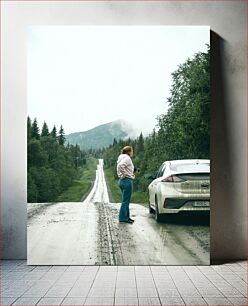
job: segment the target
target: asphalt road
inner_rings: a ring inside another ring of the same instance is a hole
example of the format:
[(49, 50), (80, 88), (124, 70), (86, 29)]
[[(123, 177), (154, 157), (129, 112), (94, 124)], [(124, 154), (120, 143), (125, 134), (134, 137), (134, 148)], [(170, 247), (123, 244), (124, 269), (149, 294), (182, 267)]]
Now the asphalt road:
[(103, 161), (99, 160), (96, 172), (96, 178), (91, 192), (83, 202), (71, 203), (56, 203), (28, 204), (28, 264), (35, 265), (146, 265), (208, 265), (210, 261), (209, 215), (171, 215), (165, 218), (163, 223), (156, 223), (153, 216), (149, 214), (147, 208), (139, 204), (130, 204), (131, 217), (135, 219), (134, 224), (119, 224), (118, 219), (119, 203), (110, 203), (103, 168)]

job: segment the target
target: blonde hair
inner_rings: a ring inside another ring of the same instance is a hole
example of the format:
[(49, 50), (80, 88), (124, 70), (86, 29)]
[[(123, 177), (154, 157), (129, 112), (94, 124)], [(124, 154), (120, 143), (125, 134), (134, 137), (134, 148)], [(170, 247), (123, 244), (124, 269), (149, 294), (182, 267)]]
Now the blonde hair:
[(133, 152), (133, 148), (130, 146), (125, 146), (121, 151), (122, 154), (127, 154), (131, 152), (132, 150)]

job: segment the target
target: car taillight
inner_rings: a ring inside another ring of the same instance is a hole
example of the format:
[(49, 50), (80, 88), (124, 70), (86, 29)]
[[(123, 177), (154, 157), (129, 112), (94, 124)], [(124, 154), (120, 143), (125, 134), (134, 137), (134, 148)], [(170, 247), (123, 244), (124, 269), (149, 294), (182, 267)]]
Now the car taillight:
[(173, 176), (170, 176), (162, 180), (162, 182), (182, 182), (186, 180), (180, 178), (175, 175), (171, 175)]

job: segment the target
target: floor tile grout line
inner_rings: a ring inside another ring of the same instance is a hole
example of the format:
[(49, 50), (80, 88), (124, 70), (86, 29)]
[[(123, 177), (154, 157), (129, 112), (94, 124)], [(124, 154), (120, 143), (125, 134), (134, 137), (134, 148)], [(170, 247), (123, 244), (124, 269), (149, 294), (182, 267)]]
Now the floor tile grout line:
[[(226, 279), (218, 272), (217, 271), (218, 275), (220, 275), (220, 277), (222, 277), (230, 286), (238, 291), (245, 297), (243, 293), (239, 290), (240, 289), (235, 287)], [(241, 282), (242, 281), (244, 280), (240, 278)]]
[[(233, 305), (236, 306), (240, 306), (238, 305), (233, 303), (230, 299), (234, 297), (227, 297), (228, 301)], [(248, 306), (248, 300), (246, 297), (247, 302), (246, 303)], [(242, 306), (247, 306), (245, 305), (239, 305)]]
[[(239, 272), (233, 271), (233, 273), (234, 273), (242, 280), (243, 280), (241, 276), (240, 278)], [(247, 269), (246, 271), (246, 278), (247, 276)], [(247, 282), (247, 277), (246, 280)]]
[[(201, 293), (195, 285), (194, 283), (185, 269), (183, 268), (184, 271), (189, 278), (191, 282), (197, 291), (200, 295), (201, 298), (208, 304), (206, 300), (204, 298)], [(202, 272), (200, 273), (204, 275)], [(204, 277), (206, 278), (205, 275)], [(212, 283), (211, 280), (210, 282)]]
[(115, 285), (114, 296), (113, 305), (115, 305), (116, 290), (117, 288), (117, 281), (119, 269), (119, 266), (117, 266), (117, 270), (116, 275)]
[[(204, 272), (205, 271), (202, 272), (203, 274), (211, 283), (221, 294), (224, 298), (228, 298), (217, 288), (219, 287), (216, 287), (216, 286), (211, 280)], [(215, 270), (214, 272), (218, 274)], [(196, 267), (200, 270), (198, 267), (198, 266)]]
[(13, 305), (13, 303), (14, 303), (20, 298), (18, 297), (13, 301), (14, 302), (9, 305)]
[(154, 277), (153, 272), (151, 268), (151, 266), (149, 266), (151, 273), (152, 277), (155, 287), (157, 293), (158, 299), (160, 303), (161, 306), (162, 304), (159, 294), (156, 284)]
[[(80, 277), (80, 276), (83, 272), (85, 270), (85, 266), (83, 266), (83, 270), (79, 272), (81, 273), (78, 274), (78, 277), (77, 277), (69, 291), (68, 291), (66, 295), (63, 299), (61, 303), (62, 306), (64, 300), (68, 297), (68, 295), (77, 281)], [(70, 266), (68, 266), (68, 268), (64, 271), (68, 270)]]
[[(241, 281), (245, 283), (246, 285), (247, 283), (247, 281), (242, 278), (239, 274), (239, 272), (233, 271), (229, 272), (231, 273), (238, 277), (239, 281)], [(215, 271), (223, 278), (224, 278), (222, 274), (221, 275), (221, 271)], [(230, 282), (226, 279), (223, 280), (225, 280), (229, 283)], [(247, 275), (247, 270), (246, 272), (246, 277)]]
[[(27, 291), (31, 289), (34, 284), (33, 284), (25, 290), (18, 298), (24, 297), (23, 296)], [(36, 283), (36, 282), (37, 281), (33, 282)]]
[(89, 294), (92, 288), (98, 274), (100, 269), (100, 266), (96, 266), (99, 268), (96, 270), (95, 276), (92, 282), (90, 289), (89, 289), (85, 299), (84, 304), (84, 306), (89, 296)]
[(119, 267), (117, 266), (116, 272), (115, 283), (114, 293), (113, 300), (113, 304), (111, 305), (115, 305), (115, 299), (117, 284), (118, 270)]
[[(57, 279), (45, 293), (39, 300), (39, 301), (43, 298), (56, 298), (54, 297), (47, 297), (45, 296), (47, 293), (57, 281), (58, 280), (60, 279)], [(73, 288), (71, 288), (67, 294), (68, 296), (68, 294), (71, 290)], [(62, 296), (62, 303), (63, 301), (65, 298), (66, 297), (63, 298)], [(85, 269), (85, 265), (83, 271), (81, 271), (82, 273)], [(80, 273), (79, 275), (78, 279), (80, 277)], [(52, 265), (51, 269), (53, 267)], [(67, 270), (63, 271), (65, 272)], [(62, 276), (63, 274), (63, 273), (61, 274)]]
[(178, 287), (177, 287), (175, 282), (168, 268), (168, 266), (166, 266), (166, 270), (167, 270), (175, 286), (175, 287), (179, 293), (180, 296), (183, 301), (184, 305), (185, 305), (184, 299), (183, 298), (179, 290), (178, 291)]
[(139, 299), (138, 292), (137, 279), (136, 270), (134, 265), (134, 270), (135, 284), (136, 292), (136, 296), (138, 303), (139, 306)]
[[(213, 298), (211, 297), (203, 297), (203, 299), (206, 303), (208, 306), (213, 306), (210, 304), (209, 303), (206, 299), (209, 298)], [(230, 306), (230, 304), (220, 304), (222, 305), (218, 304), (216, 305), (223, 306)], [(228, 300), (225, 296), (224, 299)], [(217, 297), (220, 298), (224, 298), (222, 297)], [(233, 305), (232, 302), (231, 305)], [(216, 298), (215, 296), (214, 298)], [(236, 306), (238, 306), (237, 304)]]
[[(56, 281), (53, 283), (51, 283), (50, 287), (49, 287), (43, 296), (44, 298), (45, 296), (45, 295), (52, 287)], [(23, 296), (26, 292), (32, 288), (32, 285), (30, 288), (23, 293), (20, 297), (24, 297)], [(41, 279), (40, 278), (40, 280), (41, 280)], [(41, 296), (41, 298), (42, 298), (42, 297)]]

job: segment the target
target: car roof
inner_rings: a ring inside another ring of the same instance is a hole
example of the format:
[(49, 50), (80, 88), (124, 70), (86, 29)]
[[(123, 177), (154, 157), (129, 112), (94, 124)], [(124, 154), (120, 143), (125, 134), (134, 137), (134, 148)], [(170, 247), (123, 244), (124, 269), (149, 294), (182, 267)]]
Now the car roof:
[(167, 161), (163, 164), (165, 164), (169, 165), (169, 170), (172, 174), (187, 173), (209, 173), (210, 171), (210, 160), (204, 159), (192, 159), (188, 160), (184, 159), (186, 160), (179, 160)]

